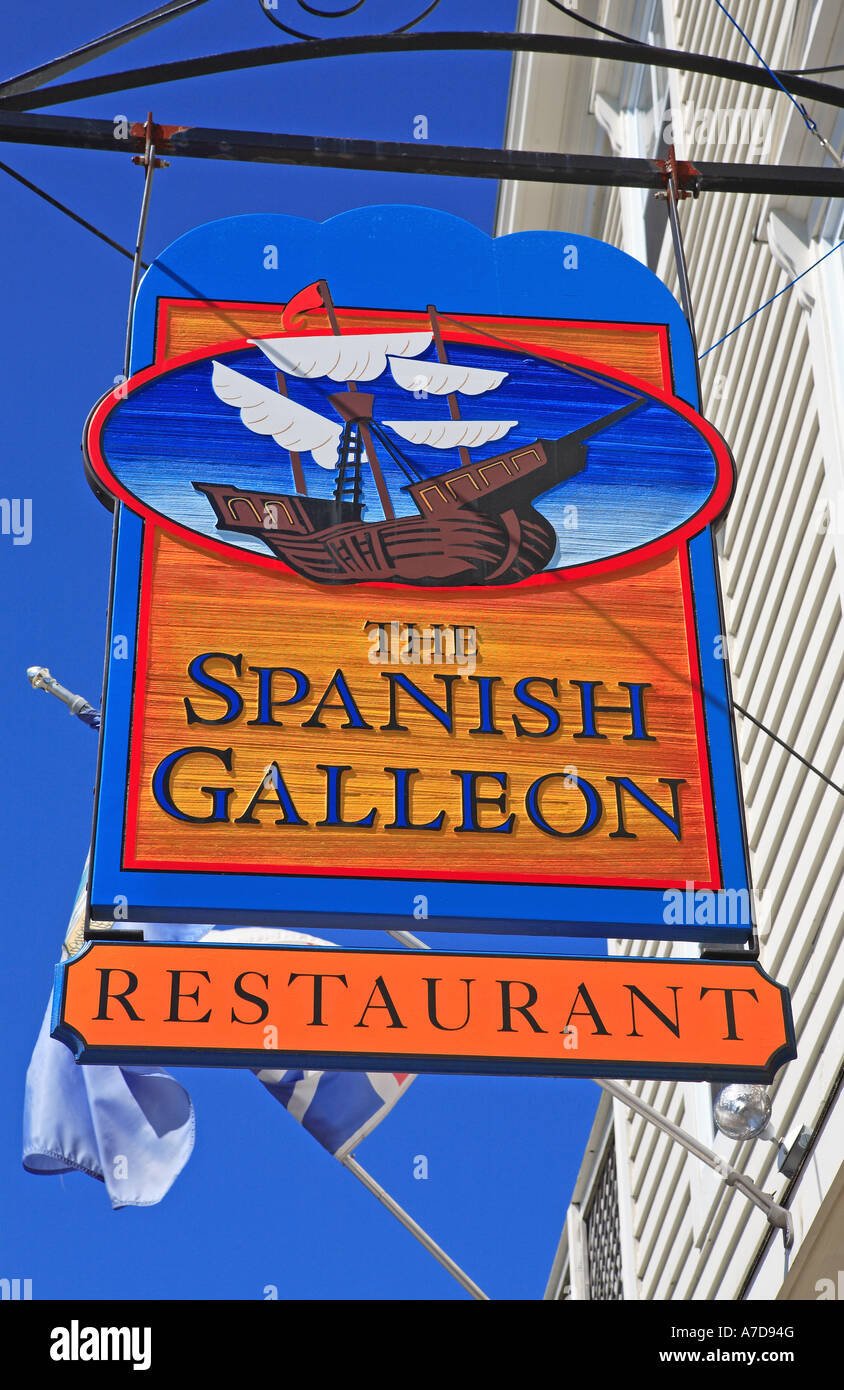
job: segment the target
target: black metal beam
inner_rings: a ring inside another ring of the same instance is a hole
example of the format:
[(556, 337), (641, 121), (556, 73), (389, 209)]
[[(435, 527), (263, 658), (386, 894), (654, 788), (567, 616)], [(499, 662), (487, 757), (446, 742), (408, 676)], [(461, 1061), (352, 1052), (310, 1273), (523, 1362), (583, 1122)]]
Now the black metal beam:
[[(617, 42), (583, 37), (501, 32), (457, 31), (345, 37), (260, 47), (176, 61), (65, 83), (2, 99), (0, 106), (8, 110), (29, 110), (86, 98), (200, 76), (345, 56), (416, 52), (484, 51), (525, 52), (578, 56), (700, 73), (754, 86), (779, 90), (777, 82), (765, 68), (708, 55), (627, 42)], [(794, 96), (844, 109), (844, 89), (785, 72), (780, 79)]]
[[(477, 178), (601, 186), (623, 186), (657, 190), (665, 188), (665, 176), (658, 160), (579, 155), (359, 140), (194, 127), (154, 141), (158, 157), (182, 157)], [(844, 172), (833, 168), (697, 162), (699, 192), (757, 193), (832, 197), (844, 195)], [(92, 149), (127, 155), (144, 152), (143, 137), (116, 138), (118, 127), (111, 121), (17, 113), (0, 109), (0, 142)]]
[[(132, 41), (204, 4), (208, 0), (169, 0), (164, 5), (82, 45), (66, 54), (0, 83), (0, 98), (9, 98), (42, 89), (45, 84)], [(36, 97), (34, 105), (41, 104)]]

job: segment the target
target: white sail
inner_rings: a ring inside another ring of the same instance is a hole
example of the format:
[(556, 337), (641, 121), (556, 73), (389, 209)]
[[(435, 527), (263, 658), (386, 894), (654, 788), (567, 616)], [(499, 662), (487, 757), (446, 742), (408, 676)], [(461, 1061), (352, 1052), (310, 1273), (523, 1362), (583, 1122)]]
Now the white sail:
[(386, 425), (409, 443), (420, 445), (428, 445), (438, 449), (479, 446), (501, 438), (519, 423), (515, 420), (482, 421), (462, 420), (427, 420), (423, 421), (383, 421)]
[(403, 357), (389, 356), (389, 364), (394, 381), (405, 390), (437, 395), (444, 395), (455, 392), (467, 395), (480, 395), (497, 388), (507, 376), (507, 372), (436, 362), (417, 362)]
[(370, 381), (380, 376), (386, 368), (388, 354), (413, 357), (424, 351), (432, 341), (432, 333), (399, 331), (389, 334), (356, 334), (333, 336), (275, 338), (251, 340), (277, 368), (296, 377), (309, 378), (327, 377), (336, 382)]
[(271, 436), (282, 448), (296, 452), (310, 452), (316, 464), (329, 470), (337, 465), (339, 439), (343, 429), (340, 425), (272, 390), (215, 360), (212, 372), (212, 389), (221, 401), (239, 410), (242, 423), (252, 432)]

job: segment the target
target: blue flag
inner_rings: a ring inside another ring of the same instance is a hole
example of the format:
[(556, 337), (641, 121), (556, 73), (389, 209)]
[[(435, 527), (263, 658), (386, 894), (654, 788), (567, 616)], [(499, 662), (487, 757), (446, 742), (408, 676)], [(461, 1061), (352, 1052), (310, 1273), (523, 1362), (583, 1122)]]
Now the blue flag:
[[(342, 1159), (380, 1123), (414, 1079), (414, 1075), (389, 1072), (363, 1073), (348, 1071), (326, 1071), (280, 1070), (257, 1068), (255, 1073), (266, 1089), (318, 1142), (338, 1159)], [(271, 928), (216, 928), (203, 935), (202, 941), (238, 941), (246, 944), (327, 946), (333, 943), (313, 936)]]
[[(24, 1113), (23, 1163), (28, 1172), (54, 1175), (77, 1169), (104, 1182), (113, 1207), (154, 1205), (164, 1197), (191, 1155), (194, 1142), (194, 1113), (190, 1095), (168, 1072), (152, 1066), (77, 1065), (69, 1048), (50, 1036), (51, 1004), (47, 1009), (27, 1073)], [(275, 1071), (267, 1069), (256, 1072), (265, 1087), (319, 1143), (341, 1159), (384, 1118), (414, 1077), (389, 1073)], [(145, 940), (232, 941), (269, 945), (330, 945), (309, 935), (271, 928), (219, 928), (143, 924)], [(81, 948), (87, 873), (86, 865), (66, 936), (65, 952), (70, 954)]]
[(194, 1114), (190, 1096), (172, 1076), (158, 1068), (138, 1066), (77, 1065), (69, 1048), (50, 1036), (51, 1007), (48, 1007), (27, 1073), (24, 1113), (23, 1165), (30, 1173), (57, 1174), (79, 1169), (104, 1182), (113, 1208), (153, 1205), (163, 1198), (191, 1155), (194, 1143)]
[[(141, 1066), (77, 1065), (69, 1048), (50, 1036), (52, 998), (47, 1008), (27, 1073), (23, 1125), (23, 1163), (27, 1171), (38, 1174), (59, 1174), (77, 1169), (104, 1182), (113, 1207), (154, 1205), (162, 1199), (190, 1157), (194, 1142), (194, 1113), (190, 1096), (174, 1078), (160, 1068)], [(88, 874), (87, 860), (66, 931), (64, 954), (70, 954), (81, 948)], [(207, 929), (186, 929), (197, 935)]]

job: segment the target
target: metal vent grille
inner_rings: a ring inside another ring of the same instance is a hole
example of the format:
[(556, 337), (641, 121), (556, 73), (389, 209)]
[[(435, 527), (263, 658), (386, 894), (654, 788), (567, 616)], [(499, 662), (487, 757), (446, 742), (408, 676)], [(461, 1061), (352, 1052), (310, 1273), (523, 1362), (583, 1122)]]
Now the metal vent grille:
[(617, 1180), (614, 1144), (611, 1140), (605, 1153), (599, 1177), (596, 1182), (585, 1219), (586, 1227), (590, 1299), (600, 1301), (623, 1301), (623, 1294)]

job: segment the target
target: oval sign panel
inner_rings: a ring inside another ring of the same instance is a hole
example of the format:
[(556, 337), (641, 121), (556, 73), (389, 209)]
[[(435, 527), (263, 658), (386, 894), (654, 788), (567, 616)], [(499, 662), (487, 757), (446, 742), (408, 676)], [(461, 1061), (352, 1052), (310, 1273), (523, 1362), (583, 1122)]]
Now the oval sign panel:
[(649, 558), (698, 533), (723, 510), (733, 484), (730, 456), (718, 433), (682, 399), (650, 382), (544, 345), (545, 320), (498, 323), (495, 337), (478, 322), (429, 309), (401, 314), (356, 309), (349, 332), (325, 282), (294, 297), (293, 303), (324, 296), (339, 332), (311, 330), (217, 344), (141, 372), (103, 398), (86, 434), (88, 458), (100, 484), (134, 511), (215, 551), (263, 560), (323, 585), (402, 584), (415, 587), (509, 586), (549, 573), (583, 576)]

